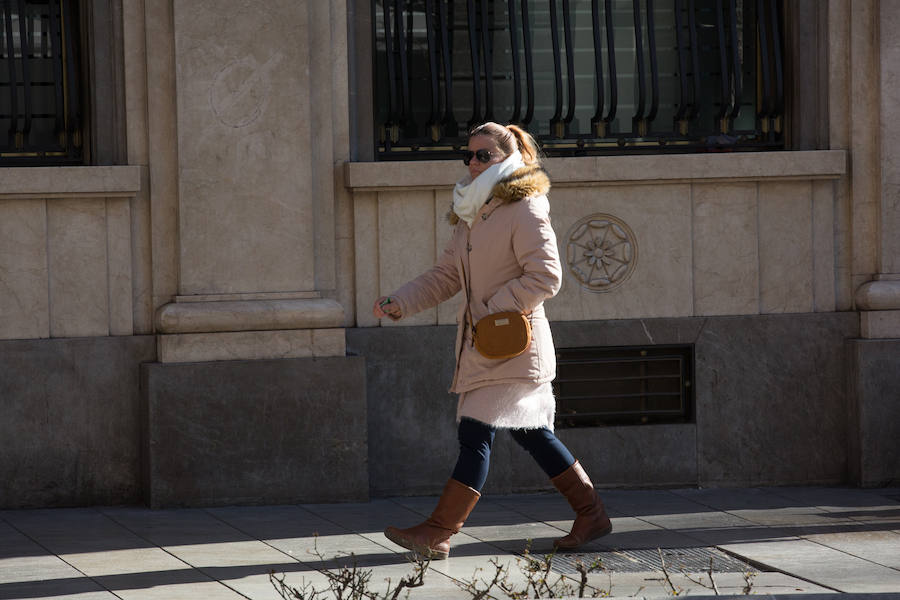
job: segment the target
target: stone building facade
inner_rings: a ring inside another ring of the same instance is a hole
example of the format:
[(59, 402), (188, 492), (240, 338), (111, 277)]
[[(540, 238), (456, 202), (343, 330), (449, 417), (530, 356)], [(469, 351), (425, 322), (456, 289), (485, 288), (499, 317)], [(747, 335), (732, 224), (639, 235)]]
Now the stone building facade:
[[(456, 299), (399, 323), (378, 322), (371, 314), (372, 301), (430, 266), (451, 232), (444, 218), (461, 165), (447, 161), (374, 161), (371, 151), (371, 70), (364, 67), (371, 43), (369, 1), (252, 0), (241, 2), (94, 0), (84, 2), (92, 153), (84, 166), (0, 167), (0, 383), (0, 508), (147, 502), (153, 506), (362, 500), (371, 496), (439, 492), (455, 458), (454, 398), (446, 392), (451, 372)], [(787, 151), (549, 158), (552, 216), (563, 258), (580, 222), (600, 213), (627, 225), (636, 252), (627, 282), (599, 294), (569, 269), (560, 295), (546, 305), (560, 348), (689, 345), (694, 350), (693, 407), (686, 422), (559, 429), (559, 434), (603, 486), (708, 486), (794, 484), (897, 484), (900, 468), (900, 161), (891, 141), (900, 124), (900, 4), (887, 0), (787, 1), (789, 136)], [(499, 438), (487, 492), (545, 489), (549, 485), (522, 451)]]

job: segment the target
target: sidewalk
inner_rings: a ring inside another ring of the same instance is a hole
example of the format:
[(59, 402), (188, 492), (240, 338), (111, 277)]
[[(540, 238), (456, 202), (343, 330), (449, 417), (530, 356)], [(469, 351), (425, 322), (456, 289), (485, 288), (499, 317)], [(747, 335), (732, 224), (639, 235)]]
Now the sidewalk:
[[(310, 553), (315, 547), (326, 558), (353, 553), (358, 566), (372, 570), (372, 589), (383, 593), (388, 576), (394, 581), (414, 571), (403, 550), (388, 541), (381, 532), (386, 524), (406, 526), (416, 523), (433, 508), (436, 498), (396, 498), (353, 504), (210, 508), (155, 511), (134, 507), (0, 511), (0, 598), (76, 598), (80, 600), (145, 599), (279, 599), (268, 573), (284, 574), (292, 586), (307, 582), (322, 590), (327, 579), (317, 570), (335, 566)], [(615, 597), (665, 598), (670, 591), (658, 563), (660, 548), (673, 585), (684, 595), (713, 595), (713, 590), (689, 580), (682, 571), (709, 584), (706, 571), (713, 556), (714, 578), (721, 594), (741, 594), (747, 572), (753, 572), (751, 593), (775, 595), (853, 593), (883, 600), (900, 598), (900, 489), (863, 490), (846, 488), (697, 489), (601, 492), (614, 522), (614, 532), (583, 550), (585, 559), (600, 557), (609, 570), (589, 575), (590, 585)], [(492, 558), (509, 567), (512, 579), (524, 580), (516, 561), (530, 539), (533, 554), (550, 551), (551, 541), (569, 528), (572, 513), (561, 496), (550, 493), (484, 497), (460, 534), (454, 537), (450, 560), (433, 562), (425, 576), (425, 586), (410, 591), (411, 600), (472, 598), (455, 582), (493, 576)], [(574, 573), (572, 556), (559, 555), (553, 561), (555, 571)]]

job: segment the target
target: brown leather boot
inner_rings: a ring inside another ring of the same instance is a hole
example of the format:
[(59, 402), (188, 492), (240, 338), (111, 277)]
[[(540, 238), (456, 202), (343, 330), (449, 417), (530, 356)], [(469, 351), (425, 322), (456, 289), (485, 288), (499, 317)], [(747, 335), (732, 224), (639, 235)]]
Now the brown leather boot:
[(612, 531), (612, 525), (604, 506), (582, 466), (577, 461), (561, 474), (551, 479), (556, 488), (564, 495), (573, 509), (576, 513), (576, 518), (569, 534), (555, 541), (554, 546), (559, 549), (573, 549), (599, 537), (606, 535)]
[(391, 526), (387, 527), (384, 532), (385, 536), (395, 543), (413, 551), (424, 557), (436, 560), (446, 559), (449, 555), (450, 544), (449, 539), (451, 535), (458, 533), (480, 497), (479, 492), (451, 478), (446, 484), (438, 503), (431, 516), (422, 523), (411, 528), (401, 529)]

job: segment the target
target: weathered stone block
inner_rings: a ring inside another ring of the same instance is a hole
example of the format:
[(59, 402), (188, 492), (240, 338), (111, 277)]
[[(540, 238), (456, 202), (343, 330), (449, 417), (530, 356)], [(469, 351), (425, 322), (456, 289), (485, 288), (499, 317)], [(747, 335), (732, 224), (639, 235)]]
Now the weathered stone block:
[(439, 493), (450, 474), (457, 456), (455, 412), (457, 395), (448, 393), (453, 373), (454, 363), (453, 351), (456, 328), (451, 326), (406, 327), (347, 329), (347, 348), (349, 354), (359, 354), (366, 359), (366, 393), (368, 400), (369, 463), (370, 489), (373, 496)]
[(248, 504), (311, 502), (364, 501), (368, 498), (365, 367), (362, 357), (331, 357), (182, 364), (146, 364), (142, 370), (145, 407), (144, 454), (145, 500), (152, 506)]
[(155, 344), (152, 336), (0, 341), (0, 403), (4, 415), (0, 422), (0, 508), (39, 507), (134, 503), (140, 500), (140, 391), (140, 363), (155, 360)]
[(820, 313), (814, 314), (707, 319), (695, 345), (696, 414), (700, 484), (705, 486), (728, 485), (820, 484), (844, 482), (847, 476), (846, 398), (844, 384), (844, 339), (858, 335), (858, 320), (855, 313)]
[(867, 486), (897, 485), (900, 480), (900, 339), (866, 340), (856, 339), (847, 341), (848, 365), (848, 383), (850, 398), (850, 453), (849, 460), (851, 481), (860, 485)]

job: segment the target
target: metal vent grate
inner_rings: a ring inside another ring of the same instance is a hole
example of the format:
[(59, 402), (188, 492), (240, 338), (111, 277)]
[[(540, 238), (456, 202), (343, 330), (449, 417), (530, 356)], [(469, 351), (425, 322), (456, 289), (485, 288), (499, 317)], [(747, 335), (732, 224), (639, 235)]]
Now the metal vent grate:
[(698, 547), (700, 548), (685, 548), (624, 550), (593, 553), (556, 554), (552, 559), (552, 571), (564, 574), (578, 574), (576, 566), (580, 562), (585, 565), (590, 565), (599, 560), (602, 571), (617, 572), (658, 572), (663, 570), (659, 552), (663, 555), (667, 569), (671, 572), (686, 572), (691, 573), (708, 572), (712, 560), (712, 572), (723, 573), (758, 571), (759, 569), (713, 548)]
[(594, 426), (621, 423), (634, 423), (687, 422), (691, 415), (693, 368), (693, 347), (689, 345), (676, 346), (645, 346), (562, 348), (557, 349), (558, 368), (554, 388), (557, 401), (557, 425), (561, 427)]

